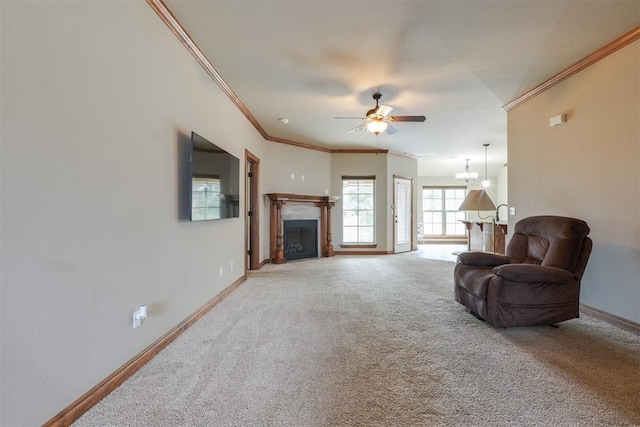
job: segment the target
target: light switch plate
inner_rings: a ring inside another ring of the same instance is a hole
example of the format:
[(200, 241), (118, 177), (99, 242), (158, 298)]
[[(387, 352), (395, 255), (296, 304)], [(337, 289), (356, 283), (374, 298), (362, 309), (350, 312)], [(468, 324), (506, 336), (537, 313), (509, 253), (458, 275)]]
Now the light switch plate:
[(133, 329), (136, 329), (141, 326), (142, 321), (137, 310), (133, 312)]

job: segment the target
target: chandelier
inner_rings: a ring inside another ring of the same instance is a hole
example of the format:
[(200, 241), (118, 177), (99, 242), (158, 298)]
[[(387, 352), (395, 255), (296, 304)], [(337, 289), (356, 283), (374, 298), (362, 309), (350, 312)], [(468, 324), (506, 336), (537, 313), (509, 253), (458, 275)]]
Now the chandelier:
[(474, 172), (469, 172), (469, 163), (470, 159), (465, 159), (466, 163), (465, 167), (465, 171), (460, 173), (455, 174), (455, 177), (459, 180), (463, 180), (468, 183), (469, 181), (473, 181), (477, 179), (478, 177), (478, 173)]

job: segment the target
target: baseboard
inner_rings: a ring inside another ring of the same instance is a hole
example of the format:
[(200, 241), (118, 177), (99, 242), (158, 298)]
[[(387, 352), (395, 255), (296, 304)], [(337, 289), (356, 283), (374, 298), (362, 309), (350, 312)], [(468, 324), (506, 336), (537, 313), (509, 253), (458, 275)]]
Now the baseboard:
[(584, 304), (580, 304), (580, 313), (602, 320), (608, 323), (631, 332), (635, 333), (640, 335), (640, 324), (634, 322), (598, 309)]
[[(42, 426), (69, 426), (87, 411), (125, 381), (186, 330), (230, 294), (246, 280), (246, 276), (242, 276), (228, 287), (164, 335), (131, 359), (121, 367), (56, 415), (46, 422)], [(640, 324), (631, 321), (584, 304), (580, 304), (580, 313), (605, 321), (613, 325), (640, 335)], [(385, 255), (390, 253), (382, 251), (336, 251), (336, 254), (345, 255)], [(268, 260), (260, 264), (263, 266)]]
[(215, 306), (230, 294), (247, 279), (245, 274), (216, 296), (168, 332), (135, 356), (114, 372), (59, 413), (43, 424), (44, 427), (53, 426), (69, 426), (91, 408), (125, 381), (174, 340)]
[(334, 251), (335, 255), (385, 255), (390, 254), (393, 252), (381, 251), (361, 251), (356, 250), (354, 251)]
[(465, 244), (465, 246), (468, 242), (466, 238), (464, 239), (449, 238), (449, 239), (445, 238), (439, 239), (429, 239), (421, 238), (423, 239), (419, 239), (419, 244)]

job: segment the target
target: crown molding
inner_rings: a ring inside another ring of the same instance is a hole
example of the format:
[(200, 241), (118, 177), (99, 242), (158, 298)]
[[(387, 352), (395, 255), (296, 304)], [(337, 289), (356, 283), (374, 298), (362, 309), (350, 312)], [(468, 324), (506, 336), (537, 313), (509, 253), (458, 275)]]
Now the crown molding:
[[(326, 148), (277, 137), (270, 136), (222, 77), (185, 29), (162, 0), (146, 0), (149, 5), (179, 39), (214, 81), (245, 116), (265, 140), (328, 153), (369, 153), (382, 151), (372, 149), (350, 149), (346, 150)], [(640, 25), (597, 50), (541, 84), (504, 105), (502, 109), (507, 112), (559, 83), (640, 38)]]
[(632, 43), (640, 38), (640, 25), (605, 45), (596, 51), (580, 60), (536, 87), (516, 98), (503, 106), (502, 109), (507, 112), (543, 92), (551, 88), (566, 79), (622, 48)]
[(224, 80), (207, 57), (191, 37), (183, 26), (162, 0), (145, 0), (148, 4), (177, 37), (196, 60), (213, 80), (256, 129), (265, 140), (328, 153), (340, 153), (344, 152), (355, 153), (361, 153), (382, 152), (381, 150), (367, 149), (337, 150), (313, 145), (277, 137), (270, 136), (236, 94)]
[(388, 150), (390, 154), (402, 157), (410, 158), (412, 159), (419, 160), (419, 156), (403, 152), (401, 152), (393, 150)]
[(273, 142), (285, 144), (295, 146), (300, 148), (304, 148), (323, 152), (332, 153), (333, 151), (332, 149), (298, 142), (285, 139), (266, 135), (265, 140)]
[(385, 154), (389, 153), (389, 149), (333, 149), (332, 148), (331, 153), (340, 154), (355, 154), (353, 153), (362, 154)]
[(149, 5), (178, 38), (207, 73), (229, 98), (247, 118), (265, 139), (267, 136), (266, 132), (251, 113), (221, 76), (206, 56), (162, 0), (146, 0)]

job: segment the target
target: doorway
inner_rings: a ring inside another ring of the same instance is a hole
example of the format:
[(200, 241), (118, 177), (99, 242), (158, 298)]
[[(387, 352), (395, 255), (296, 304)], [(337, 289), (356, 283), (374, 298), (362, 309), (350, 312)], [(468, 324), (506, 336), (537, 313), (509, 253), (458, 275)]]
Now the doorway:
[(411, 178), (403, 177), (394, 175), (394, 207), (393, 211), (394, 219), (394, 253), (409, 252), (412, 248), (412, 234), (413, 188), (413, 183)]
[(246, 176), (245, 187), (246, 209), (246, 236), (245, 247), (246, 251), (245, 264), (245, 271), (250, 270), (256, 270), (260, 268), (259, 249), (259, 214), (260, 210), (259, 201), (259, 158), (247, 150), (245, 150), (245, 156), (246, 162), (245, 166)]

